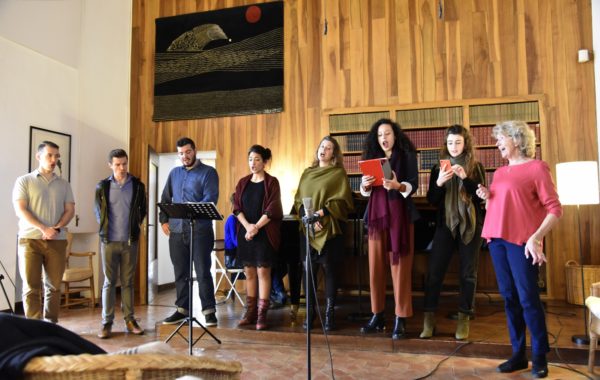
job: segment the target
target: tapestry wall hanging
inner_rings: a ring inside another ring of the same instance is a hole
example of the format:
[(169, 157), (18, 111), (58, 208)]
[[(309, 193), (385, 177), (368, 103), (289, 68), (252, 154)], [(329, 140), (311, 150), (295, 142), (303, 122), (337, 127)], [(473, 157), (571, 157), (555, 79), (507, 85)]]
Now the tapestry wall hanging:
[(281, 112), (283, 108), (283, 2), (279, 1), (212, 11), (156, 19), (154, 106), (153, 121), (194, 119), (234, 115)]

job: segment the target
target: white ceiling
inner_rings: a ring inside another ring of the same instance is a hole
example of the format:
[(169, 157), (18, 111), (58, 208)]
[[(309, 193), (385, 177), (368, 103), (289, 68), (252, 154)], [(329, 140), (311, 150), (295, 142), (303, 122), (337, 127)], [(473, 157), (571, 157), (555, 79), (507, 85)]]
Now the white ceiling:
[(81, 46), (81, 18), (84, 2), (80, 0), (0, 0), (0, 36), (74, 68), (78, 68)]

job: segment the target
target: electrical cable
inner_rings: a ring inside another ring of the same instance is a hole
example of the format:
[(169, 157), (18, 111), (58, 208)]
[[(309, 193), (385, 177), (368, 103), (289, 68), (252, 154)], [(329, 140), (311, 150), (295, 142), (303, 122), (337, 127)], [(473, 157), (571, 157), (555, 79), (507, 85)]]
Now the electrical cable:
[[(329, 356), (330, 362), (330, 366), (332, 379), (335, 379), (333, 364), (333, 359), (329, 340), (327, 331), (325, 329), (323, 319), (322, 321), (320, 306), (317, 297), (317, 291), (315, 281), (313, 268), (312, 264), (312, 260), (307, 260), (310, 270), (310, 275), (312, 286), (312, 290), (314, 298), (314, 303), (316, 308), (315, 312), (317, 313), (319, 320), (325, 339)], [(309, 327), (307, 324), (307, 328)]]
[[(577, 373), (591, 380), (595, 379), (571, 366), (561, 357), (558, 346), (558, 340), (563, 329), (563, 324), (559, 317), (571, 317), (577, 315), (571, 312), (559, 313), (546, 311), (546, 314), (557, 316), (556, 317), (560, 327), (558, 332), (555, 336), (552, 332), (547, 332), (554, 340), (549, 344), (554, 350), (556, 355), (564, 366), (548, 363), (549, 366), (561, 368)], [(440, 367), (443, 363), (455, 355), (464, 347), (470, 344), (479, 343), (484, 343), (490, 339), (491, 335), (486, 338), (476, 341), (465, 342), (457, 347), (448, 355), (437, 363), (435, 367), (430, 372), (423, 376), (413, 380), (422, 380), (431, 377)], [(496, 303), (488, 293), (484, 293), (488, 298), (490, 304)], [(490, 316), (501, 311), (499, 310), (481, 316)]]

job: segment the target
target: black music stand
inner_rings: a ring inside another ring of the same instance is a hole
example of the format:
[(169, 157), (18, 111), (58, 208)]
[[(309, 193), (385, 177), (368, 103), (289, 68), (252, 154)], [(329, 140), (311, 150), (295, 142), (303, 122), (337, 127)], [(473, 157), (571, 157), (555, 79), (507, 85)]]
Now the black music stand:
[[(164, 342), (167, 343), (177, 334), (188, 342), (189, 350), (189, 354), (192, 355), (192, 348), (205, 334), (209, 334), (217, 343), (221, 344), (221, 341), (214, 335), (193, 316), (193, 248), (194, 224), (196, 219), (209, 220), (223, 220), (223, 218), (216, 208), (215, 204), (211, 202), (196, 202), (192, 203), (157, 203), (158, 207), (170, 218), (175, 219), (188, 219), (190, 226), (189, 268), (188, 281), (189, 292), (188, 315), (170, 335)], [(193, 322), (197, 323), (204, 331), (196, 340), (193, 340)], [(188, 339), (178, 331), (186, 324), (188, 324)]]

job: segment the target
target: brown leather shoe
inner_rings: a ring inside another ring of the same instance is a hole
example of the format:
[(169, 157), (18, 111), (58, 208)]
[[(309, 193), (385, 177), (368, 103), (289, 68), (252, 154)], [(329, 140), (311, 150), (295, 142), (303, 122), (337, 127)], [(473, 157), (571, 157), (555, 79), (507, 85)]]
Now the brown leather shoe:
[(132, 319), (133, 320), (127, 320), (126, 322), (126, 326), (127, 332), (131, 333), (135, 335), (140, 335), (144, 334), (144, 330), (139, 326), (136, 320)]
[(100, 331), (97, 335), (98, 337), (102, 339), (106, 339), (110, 337), (111, 333), (112, 325), (112, 323), (108, 323), (106, 324), (102, 324), (102, 327)]

